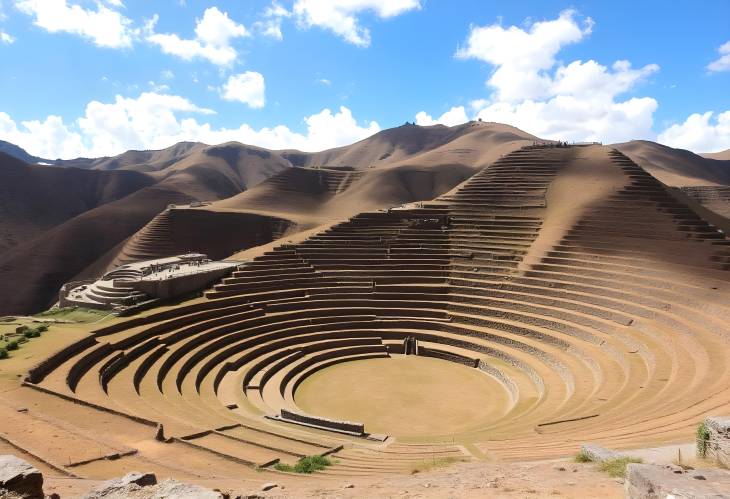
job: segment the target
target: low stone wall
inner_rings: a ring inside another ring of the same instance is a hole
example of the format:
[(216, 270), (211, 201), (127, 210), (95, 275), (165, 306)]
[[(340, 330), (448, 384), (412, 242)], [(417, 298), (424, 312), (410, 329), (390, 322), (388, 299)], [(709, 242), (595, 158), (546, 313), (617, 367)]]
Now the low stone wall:
[(302, 414), (291, 411), (285, 409), (281, 409), (281, 416), (283, 419), (308, 425), (334, 429), (335, 430), (361, 435), (365, 433), (364, 424), (344, 421), (340, 421)]
[(730, 468), (730, 417), (713, 417), (705, 419), (705, 427), (707, 431), (705, 443), (705, 456), (706, 458), (715, 460), (723, 466)]

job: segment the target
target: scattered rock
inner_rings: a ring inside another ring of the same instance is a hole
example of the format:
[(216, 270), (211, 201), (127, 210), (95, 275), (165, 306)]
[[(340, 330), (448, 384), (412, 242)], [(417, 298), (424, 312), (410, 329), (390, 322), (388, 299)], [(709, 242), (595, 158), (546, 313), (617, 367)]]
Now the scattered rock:
[(109, 497), (119, 493), (129, 492), (138, 490), (143, 487), (151, 486), (157, 484), (156, 476), (152, 473), (131, 472), (120, 478), (113, 479), (105, 482), (95, 488), (84, 497), (87, 499), (102, 497)]
[(43, 477), (40, 471), (27, 462), (13, 455), (0, 455), (0, 488), (30, 499), (44, 499), (43, 488)]
[(592, 443), (588, 443), (581, 445), (581, 454), (587, 456), (591, 461), (599, 463), (608, 460), (624, 457), (624, 455)]
[(218, 492), (195, 485), (184, 483), (171, 479), (166, 480), (158, 484), (155, 475), (151, 473), (141, 473), (133, 472), (121, 478), (108, 481), (98, 487), (85, 496), (84, 499), (155, 499), (164, 498), (187, 499), (223, 499), (224, 495)]
[(276, 483), (268, 482), (270, 483), (265, 483), (261, 488), (262, 491), (268, 491), (277, 487), (278, 486)]
[[(718, 469), (703, 469), (701, 474), (696, 472), (684, 472), (676, 473), (676, 466), (665, 466), (631, 463), (627, 468), (625, 484), (626, 497), (630, 499), (650, 499), (672, 497), (689, 499), (710, 498), (730, 498), (730, 471)], [(699, 475), (703, 479), (696, 479)]]
[(553, 468), (557, 471), (566, 471), (566, 468), (562, 466), (556, 466)]
[(188, 499), (224, 499), (221, 493), (196, 485), (181, 482), (171, 479), (166, 479), (157, 486), (148, 488), (153, 490), (149, 490), (155, 495), (145, 496), (139, 496), (152, 499), (163, 498)]
[(346, 489), (351, 489), (355, 487), (354, 484), (347, 484), (343, 487)]

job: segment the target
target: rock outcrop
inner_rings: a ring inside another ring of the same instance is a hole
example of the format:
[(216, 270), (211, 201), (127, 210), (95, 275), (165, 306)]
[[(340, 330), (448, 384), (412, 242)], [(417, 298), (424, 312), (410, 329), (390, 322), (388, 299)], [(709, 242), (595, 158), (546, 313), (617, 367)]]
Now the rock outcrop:
[(187, 499), (223, 499), (223, 494), (196, 485), (179, 482), (170, 478), (158, 483), (155, 475), (151, 473), (132, 472), (120, 478), (107, 481), (84, 496), (84, 499), (155, 499), (166, 498)]
[(705, 427), (707, 431), (706, 440), (704, 448), (704, 457), (715, 460), (720, 464), (726, 467), (730, 468), (730, 417), (712, 417), (705, 420)]
[(0, 455), (0, 496), (9, 495), (11, 498), (13, 495), (29, 499), (43, 499), (44, 495), (43, 490), (43, 477), (40, 471), (27, 462), (13, 455)]
[(672, 497), (687, 499), (730, 499), (730, 471), (717, 469), (685, 470), (680, 467), (671, 465), (664, 466), (645, 464), (628, 464), (625, 482), (626, 497), (630, 499), (661, 499)]
[(625, 455), (591, 443), (582, 444), (580, 453), (590, 459), (590, 461), (599, 463), (604, 461), (625, 457)]

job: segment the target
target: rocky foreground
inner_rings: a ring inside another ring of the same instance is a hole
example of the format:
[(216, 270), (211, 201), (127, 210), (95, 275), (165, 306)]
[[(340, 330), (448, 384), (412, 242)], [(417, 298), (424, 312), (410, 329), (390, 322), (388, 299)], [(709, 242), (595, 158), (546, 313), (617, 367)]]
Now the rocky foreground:
[[(730, 471), (722, 469), (694, 469), (688, 466), (645, 464), (629, 464), (624, 478), (613, 478), (597, 469), (596, 462), (549, 461), (532, 463), (508, 463), (504, 464), (466, 463), (434, 471), (355, 483), (321, 483), (314, 487), (309, 483), (284, 480), (256, 484), (222, 483), (219, 488), (211, 488), (170, 479), (159, 481), (153, 473), (132, 472), (122, 477), (103, 482), (79, 479), (72, 484), (73, 488), (60, 494), (58, 484), (51, 478), (44, 493), (44, 477), (40, 471), (22, 459), (11, 455), (2, 455), (0, 459), (0, 499), (37, 499), (69, 497), (88, 499), (161, 499), (165, 498), (190, 499), (344, 498), (371, 497), (396, 498), (481, 498), (485, 497), (528, 498), (564, 497), (577, 498), (610, 498), (653, 499), (674, 497), (683, 499), (730, 498)], [(584, 447), (599, 459), (614, 459), (618, 454), (595, 446)]]

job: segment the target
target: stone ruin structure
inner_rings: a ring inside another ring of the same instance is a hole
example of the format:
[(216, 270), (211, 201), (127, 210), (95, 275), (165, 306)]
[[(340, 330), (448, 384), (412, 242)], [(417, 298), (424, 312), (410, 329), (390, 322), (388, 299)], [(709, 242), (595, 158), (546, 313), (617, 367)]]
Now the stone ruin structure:
[(206, 255), (198, 253), (191, 253), (160, 259), (143, 261), (122, 265), (96, 279), (70, 282), (64, 285), (59, 292), (59, 307), (77, 306), (103, 310), (114, 310), (122, 313), (127, 310), (137, 310), (151, 306), (160, 301), (200, 291), (213, 282), (230, 273), (236, 266), (237, 262), (219, 261), (212, 261)]

